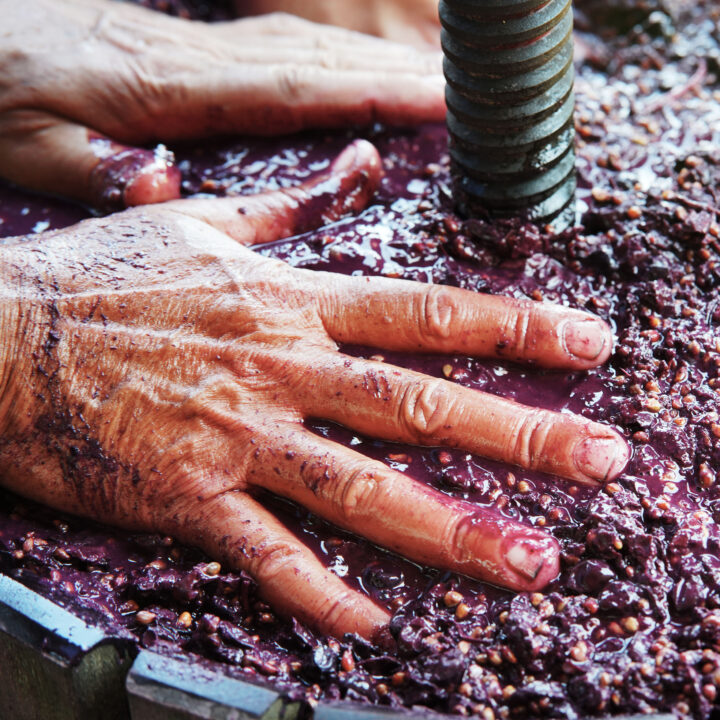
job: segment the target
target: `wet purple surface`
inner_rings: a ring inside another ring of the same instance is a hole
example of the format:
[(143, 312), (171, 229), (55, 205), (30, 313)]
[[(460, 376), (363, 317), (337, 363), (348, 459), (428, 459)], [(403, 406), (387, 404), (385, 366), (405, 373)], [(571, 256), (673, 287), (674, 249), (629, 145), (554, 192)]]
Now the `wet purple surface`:
[[(380, 460), (454, 497), (466, 498), (552, 532), (563, 543), (562, 574), (543, 594), (513, 594), (405, 561), (335, 528), (280, 499), (265, 498), (341, 578), (395, 611), (392, 627), (398, 650), (392, 655), (359, 641), (319, 638), (297, 624), (280, 620), (258, 599), (251, 579), (219, 570), (197, 551), (176, 546), (170, 538), (136, 537), (93, 526), (8, 496), (0, 513), (0, 569), (78, 613), (160, 652), (179, 654), (191, 651), (221, 662), (234, 675), (271, 678), (290, 694), (308, 699), (335, 698), (502, 718), (559, 717), (672, 708), (678, 713), (710, 717), (720, 681), (720, 494), (715, 478), (720, 466), (720, 335), (720, 235), (716, 189), (720, 184), (720, 92), (712, 53), (718, 44), (710, 2), (687, 10), (697, 17), (670, 41), (655, 29), (662, 18), (648, 16), (623, 39), (586, 37), (595, 58), (578, 72), (578, 147), (580, 228), (558, 235), (527, 226), (458, 220), (451, 211), (445, 129), (431, 126), (405, 131), (372, 130), (175, 148), (185, 193), (243, 193), (292, 185), (323, 169), (354, 136), (368, 137), (381, 151), (387, 173), (375, 203), (358, 217), (259, 250), (299, 267), (409, 278), (583, 308), (608, 320), (617, 333), (617, 346), (608, 366), (585, 373), (555, 373), (462, 357), (412, 356), (368, 348), (343, 348), (352, 355), (371, 356), (533, 405), (576, 413), (617, 426), (632, 443), (634, 455), (625, 473), (602, 492), (496, 463), (456, 450), (410, 447), (371, 440), (320, 420), (311, 423), (315, 431)], [(86, 215), (80, 208), (0, 187), (0, 234), (12, 235), (65, 226)], [(598, 12), (639, 13), (634, 3), (578, 3), (590, 24)]]

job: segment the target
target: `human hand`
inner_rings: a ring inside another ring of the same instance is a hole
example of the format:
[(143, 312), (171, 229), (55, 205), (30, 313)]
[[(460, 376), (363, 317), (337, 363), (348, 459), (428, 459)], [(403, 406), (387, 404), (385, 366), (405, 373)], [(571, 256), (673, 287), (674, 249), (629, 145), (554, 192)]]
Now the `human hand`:
[(598, 318), (562, 307), (380, 277), (354, 277), (296, 269), (242, 247), (287, 236), (364, 206), (380, 179), (379, 158), (370, 144), (357, 141), (339, 157), (328, 174), (300, 188), (248, 197), (185, 200), (133, 209), (57, 231), (4, 242), (0, 255), (0, 478), (14, 491), (57, 508), (132, 529), (166, 534), (201, 547), (219, 561), (252, 573), (269, 603), (331, 635), (352, 632), (373, 638), (389, 619), (387, 611), (346, 587), (254, 497), (262, 489), (287, 497), (334, 523), (412, 559), (520, 590), (540, 589), (558, 573), (558, 545), (550, 535), (464, 501), (454, 500), (380, 463), (310, 432), (302, 423), (308, 417), (324, 418), (386, 440), (459, 447), (488, 457), (557, 474), (583, 483), (599, 483), (620, 473), (628, 456), (625, 442), (609, 427), (575, 416), (536, 409), (384, 363), (350, 357), (337, 351), (339, 341), (397, 350), (460, 353), (501, 358), (578, 371), (606, 361), (612, 347), (610, 329)]
[(138, 149), (136, 145), (221, 134), (273, 134), (294, 132), (305, 128), (368, 124), (377, 121), (402, 124), (444, 119), (443, 81), (439, 54), (418, 51), (337, 28), (322, 26), (289, 16), (276, 15), (208, 25), (170, 17), (130, 4), (95, 0), (38, 0), (28, 3), (0, 0), (3, 30), (0, 36), (0, 176), (24, 186), (73, 198), (104, 209), (158, 202), (179, 197), (180, 176), (168, 152)]
[(259, 14), (278, 12), (291, 13), (315, 22), (333, 25), (403, 43), (413, 45), (421, 49), (440, 49), (440, 25), (438, 13), (438, 0), (367, 0), (361, 3), (354, 0), (236, 0), (237, 12)]

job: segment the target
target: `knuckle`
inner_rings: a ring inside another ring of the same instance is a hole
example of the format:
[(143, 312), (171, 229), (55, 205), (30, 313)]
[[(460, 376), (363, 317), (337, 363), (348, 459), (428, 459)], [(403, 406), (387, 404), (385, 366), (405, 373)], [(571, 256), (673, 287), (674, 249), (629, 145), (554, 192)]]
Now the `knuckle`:
[(3, 97), (0, 92), (0, 137), (6, 138), (6, 141), (16, 142), (21, 138), (34, 135), (51, 129), (59, 124), (58, 119), (47, 113), (32, 110), (16, 109), (4, 111), (1, 104)]
[(549, 411), (535, 409), (526, 412), (519, 420), (515, 430), (509, 434), (509, 448), (508, 459), (522, 466), (533, 469), (537, 468), (540, 464), (548, 444), (548, 437), (554, 426), (554, 417)]
[[(142, 488), (144, 505), (166, 513), (171, 507), (174, 513), (179, 513), (190, 516), (193, 506), (199, 502), (205, 502), (227, 488), (224, 483), (217, 482), (209, 465), (212, 455), (216, 449), (203, 441), (201, 436), (194, 434), (191, 436), (181, 438), (168, 447), (151, 482)], [(204, 463), (208, 463), (207, 469), (201, 469)]]
[(319, 463), (304, 465), (300, 469), (300, 475), (304, 484), (313, 494), (327, 502), (339, 512), (344, 519), (348, 521), (367, 513), (367, 509), (375, 506), (380, 486), (386, 475), (384, 466), (378, 465), (370, 461), (362, 462), (355, 466), (337, 468), (335, 461), (327, 460)]
[(473, 526), (472, 518), (465, 515), (451, 518), (442, 535), (442, 547), (446, 548), (451, 560), (458, 562), (472, 559), (472, 554), (470, 551), (470, 544), (468, 540), (472, 532)]
[(532, 313), (529, 308), (521, 307), (516, 315), (514, 342), (515, 351), (520, 354), (525, 353), (528, 349), (531, 338), (531, 332), (530, 332), (532, 317)]
[(319, 610), (318, 625), (331, 634), (338, 628), (346, 627), (348, 623), (346, 621), (347, 617), (353, 614), (357, 602), (353, 592), (349, 590), (345, 590), (335, 595), (330, 596)]
[(454, 401), (449, 390), (442, 381), (428, 378), (417, 381), (408, 385), (400, 400), (398, 413), (400, 422), (409, 432), (410, 436), (417, 439), (436, 439), (444, 434), (452, 425), (451, 419), (454, 413)]
[[(187, 392), (186, 396), (177, 399), (174, 423), (182, 422), (183, 431), (177, 430), (179, 437), (191, 437), (203, 447), (221, 443), (231, 435), (241, 441), (248, 439), (258, 432), (261, 415), (251, 410), (259, 408), (258, 395), (272, 385), (272, 380), (262, 377), (255, 381), (252, 371), (257, 369), (255, 365), (248, 366), (249, 362), (243, 363), (243, 367), (250, 377), (243, 382), (239, 382), (237, 377), (230, 376), (230, 372), (235, 370), (234, 364), (239, 361), (232, 357), (216, 361), (224, 365), (220, 369), (196, 380), (196, 386)], [(198, 452), (190, 453), (189, 458), (197, 458)], [(209, 427), (214, 434), (212, 438), (208, 437)]]
[(301, 67), (293, 65), (286, 65), (277, 70), (276, 80), (280, 95), (288, 105), (293, 106), (302, 102), (306, 95), (307, 76)]
[(321, 46), (322, 47), (316, 47), (315, 64), (320, 67), (327, 70), (336, 70), (340, 69), (342, 64), (338, 55), (334, 52)]
[(138, 124), (158, 121), (163, 115), (167, 106), (169, 87), (167, 82), (147, 63), (140, 57), (134, 56), (127, 59), (125, 67), (125, 73), (120, 76), (123, 81), (124, 88), (124, 95), (129, 101), (124, 109), (125, 115)]
[(534, 341), (535, 334), (533, 330), (537, 309), (534, 303), (519, 302), (509, 313), (508, 318), (499, 336), (497, 347), (498, 353), (502, 354), (505, 350), (515, 355), (526, 355)]
[(441, 286), (432, 285), (421, 297), (418, 315), (420, 324), (420, 336), (432, 340), (446, 340), (451, 337), (457, 325), (457, 321), (460, 315), (460, 309), (456, 300), (449, 290)]
[(204, 506), (209, 489), (202, 474), (198, 472), (184, 456), (176, 456), (142, 481), (134, 483), (132, 490), (124, 493), (124, 499), (131, 503), (128, 511), (148, 526), (158, 528), (171, 524), (181, 525), (189, 521), (198, 510)]
[(345, 518), (349, 519), (366, 513), (367, 509), (375, 506), (382, 482), (384, 478), (384, 474), (380, 469), (373, 466), (364, 464), (351, 471), (338, 485), (336, 492), (336, 503)]
[(283, 541), (275, 541), (266, 544), (256, 549), (254, 557), (250, 557), (249, 572), (261, 583), (272, 582), (288, 572), (293, 572), (301, 563), (302, 552), (298, 548), (294, 547)]

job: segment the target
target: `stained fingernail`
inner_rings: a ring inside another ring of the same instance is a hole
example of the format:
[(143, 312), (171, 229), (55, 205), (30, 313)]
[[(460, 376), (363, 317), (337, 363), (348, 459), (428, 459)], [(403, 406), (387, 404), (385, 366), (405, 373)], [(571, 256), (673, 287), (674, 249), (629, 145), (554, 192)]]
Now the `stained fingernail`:
[(522, 544), (515, 544), (509, 550), (506, 557), (507, 563), (517, 572), (529, 579), (534, 580), (542, 568), (544, 561), (542, 555), (539, 556), (530, 549)]
[(507, 563), (513, 571), (520, 575), (535, 586), (543, 586), (557, 575), (559, 568), (559, 548), (557, 542), (550, 536), (514, 541), (507, 549), (505, 557)]
[(104, 139), (102, 146), (98, 144), (98, 157), (102, 158), (95, 167), (90, 178), (90, 187), (97, 200), (97, 205), (104, 210), (116, 210), (131, 206), (161, 202), (180, 197), (180, 171), (174, 164), (173, 155), (160, 145), (153, 151), (137, 148), (122, 147)]
[(151, 205), (155, 203), (164, 202), (180, 197), (180, 171), (174, 165), (158, 166), (154, 164), (145, 167), (133, 177), (129, 181), (125, 187), (124, 198), (126, 207), (133, 207), (137, 205)]
[(619, 436), (613, 437), (596, 437), (586, 438), (576, 446), (574, 453), (574, 459), (577, 469), (587, 477), (602, 482), (613, 479), (619, 475), (625, 467), (629, 458), (629, 449), (625, 441)]
[(564, 330), (564, 338), (565, 346), (572, 355), (585, 360), (597, 360), (605, 349), (610, 347), (611, 339), (608, 327), (602, 322), (598, 320), (582, 320), (567, 323)]

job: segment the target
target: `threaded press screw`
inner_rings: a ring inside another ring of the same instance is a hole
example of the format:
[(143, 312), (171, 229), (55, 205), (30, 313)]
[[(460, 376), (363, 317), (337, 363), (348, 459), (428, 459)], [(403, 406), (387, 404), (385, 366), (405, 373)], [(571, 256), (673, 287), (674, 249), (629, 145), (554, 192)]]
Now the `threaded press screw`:
[(523, 216), (537, 222), (547, 222), (556, 217), (555, 225), (573, 222), (575, 184), (572, 7), (571, 0), (439, 0), (446, 82), (447, 118), (456, 205), (462, 214), (473, 217), (489, 214), (494, 217)]

